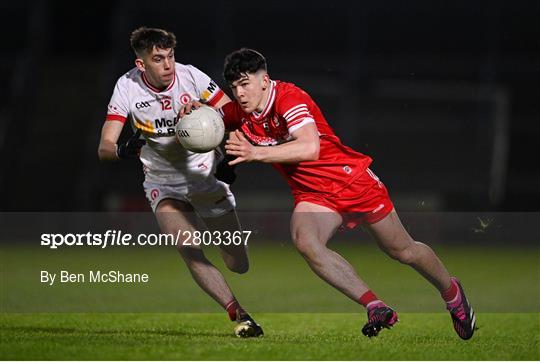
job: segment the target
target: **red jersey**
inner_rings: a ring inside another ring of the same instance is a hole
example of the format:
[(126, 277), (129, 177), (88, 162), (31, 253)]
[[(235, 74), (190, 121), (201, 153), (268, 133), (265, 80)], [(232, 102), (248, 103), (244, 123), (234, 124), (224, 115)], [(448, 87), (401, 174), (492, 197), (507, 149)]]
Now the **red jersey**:
[(293, 140), (291, 134), (297, 129), (309, 123), (315, 123), (320, 139), (320, 146), (319, 159), (312, 161), (306, 161), (295, 164), (282, 164), (278, 163), (272, 164), (286, 179), (293, 191), (320, 192), (336, 193), (350, 184), (365, 171), (372, 161), (370, 157), (356, 151), (342, 144), (327, 122), (318, 106), (307, 93), (293, 84), (279, 81), (271, 81), (268, 100), (262, 112), (245, 113), (237, 102), (230, 102), (221, 109), (226, 128), (230, 130), (241, 129), (246, 136), (253, 144), (261, 146), (273, 146)]

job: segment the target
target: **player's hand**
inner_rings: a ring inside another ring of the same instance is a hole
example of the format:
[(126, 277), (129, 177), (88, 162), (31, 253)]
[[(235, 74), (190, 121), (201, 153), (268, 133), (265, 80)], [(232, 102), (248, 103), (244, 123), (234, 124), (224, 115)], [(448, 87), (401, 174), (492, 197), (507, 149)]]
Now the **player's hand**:
[(139, 138), (141, 134), (141, 130), (138, 128), (134, 135), (129, 138), (126, 143), (119, 145), (117, 149), (117, 155), (120, 159), (124, 159), (137, 158), (139, 157), (141, 147), (146, 144), (146, 140)]
[(228, 165), (232, 166), (242, 162), (251, 162), (257, 160), (257, 147), (252, 145), (241, 131), (237, 130), (230, 133), (229, 138), (226, 142), (225, 147), (226, 153), (227, 155), (236, 156), (236, 159), (228, 162)]
[(203, 105), (201, 102), (197, 101), (191, 101), (188, 103), (180, 109), (180, 111), (178, 114), (178, 118), (181, 118), (187, 114), (191, 113), (191, 111), (200, 107)]
[(236, 165), (229, 165), (230, 161), (234, 160), (235, 156), (226, 155), (218, 164), (216, 168), (215, 177), (219, 180), (224, 182), (230, 185), (233, 184), (236, 179), (236, 175), (235, 171)]

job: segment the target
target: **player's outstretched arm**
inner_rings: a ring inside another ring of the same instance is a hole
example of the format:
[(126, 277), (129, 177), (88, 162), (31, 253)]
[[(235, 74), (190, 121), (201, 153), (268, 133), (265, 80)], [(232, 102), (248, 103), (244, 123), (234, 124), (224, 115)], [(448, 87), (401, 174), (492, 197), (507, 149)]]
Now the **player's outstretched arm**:
[(117, 121), (107, 121), (103, 124), (100, 141), (98, 149), (98, 156), (101, 161), (112, 161), (119, 160), (117, 153), (117, 142), (123, 129), (124, 123)]
[(234, 165), (243, 162), (250, 162), (255, 161), (267, 163), (296, 163), (304, 161), (313, 161), (319, 159), (319, 153), (320, 145), (318, 132), (315, 124), (310, 123), (303, 126), (292, 133), (293, 140), (276, 146), (266, 147), (253, 146), (246, 138), (243, 133), (238, 130), (234, 132), (235, 137), (229, 137), (226, 143), (225, 148), (228, 155), (236, 156), (236, 159), (230, 162), (229, 165)]

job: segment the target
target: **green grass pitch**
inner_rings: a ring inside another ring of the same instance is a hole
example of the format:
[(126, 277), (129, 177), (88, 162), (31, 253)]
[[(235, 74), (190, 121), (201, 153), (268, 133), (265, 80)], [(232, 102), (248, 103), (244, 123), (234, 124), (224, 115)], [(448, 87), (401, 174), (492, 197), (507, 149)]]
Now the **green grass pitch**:
[(468, 360), (472, 359), (503, 360), (527, 359), (536, 361), (540, 356), (538, 350), (538, 314), (499, 314), (495, 313), (479, 314), (478, 319), (481, 327), (470, 341), (464, 342), (458, 339), (450, 329), (449, 317), (445, 314), (434, 314), (402, 313), (398, 325), (391, 330), (385, 330), (376, 338), (369, 339), (360, 335), (359, 327), (363, 321), (363, 316), (351, 314), (316, 313), (263, 313), (258, 316), (259, 322), (265, 326), (266, 336), (257, 339), (245, 340), (231, 336), (232, 326), (221, 314), (190, 313), (186, 314), (45, 314), (3, 315), (2, 320), (2, 359), (63, 360), (113, 360), (117, 359), (144, 360), (164, 359), (169, 360), (244, 360), (248, 359), (263, 360), (273, 359), (278, 360), (401, 360), (406, 359), (425, 360)]
[[(288, 243), (254, 244), (250, 247), (251, 271), (244, 275), (223, 272), (236, 294), (265, 330), (265, 337), (245, 340), (234, 337), (231, 324), (218, 306), (198, 289), (173, 249), (155, 248), (94, 250), (70, 249), (52, 251), (30, 247), (1, 247), (1, 269), (0, 359), (7, 360), (360, 360), (540, 360), (540, 256), (538, 248), (464, 248), (434, 247), (450, 270), (461, 278), (476, 311), (479, 329), (471, 341), (462, 341), (455, 334), (437, 292), (409, 268), (389, 259), (371, 244), (357, 245), (333, 243), (334, 247), (346, 257), (376, 292), (399, 311), (401, 321), (391, 330), (383, 330), (378, 338), (367, 339), (359, 332), (366, 318), (362, 309), (317, 278)], [(149, 272), (152, 281), (144, 286), (92, 285), (45, 286), (38, 282), (39, 269), (57, 270), (61, 268), (76, 271), (111, 268), (128, 271)], [(224, 266), (215, 250), (209, 250), (210, 257), (221, 270)]]

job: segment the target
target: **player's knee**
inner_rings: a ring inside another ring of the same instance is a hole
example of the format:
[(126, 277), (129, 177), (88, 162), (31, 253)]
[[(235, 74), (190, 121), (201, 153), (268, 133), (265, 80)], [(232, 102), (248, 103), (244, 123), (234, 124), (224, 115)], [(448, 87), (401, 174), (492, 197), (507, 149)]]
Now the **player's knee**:
[(318, 255), (320, 254), (320, 247), (315, 238), (315, 236), (311, 235), (297, 235), (293, 237), (295, 246), (298, 251), (305, 259), (310, 260), (316, 260)]
[(188, 246), (178, 246), (178, 250), (185, 262), (189, 264), (190, 262), (200, 260), (205, 258), (203, 251), (200, 249)]
[(405, 247), (407, 248), (393, 249), (387, 250), (387, 254), (393, 259), (398, 261), (403, 264), (409, 265), (414, 263), (415, 259), (415, 255), (414, 252), (411, 247)]
[(227, 255), (223, 257), (225, 264), (229, 270), (235, 273), (242, 274), (246, 273), (249, 269), (249, 260), (246, 255), (240, 256), (235, 256)]
[(188, 247), (187, 247), (183, 245), (177, 245), (176, 247), (178, 252), (179, 252), (182, 257), (183, 257), (189, 253)]
[(247, 273), (249, 270), (249, 263), (247, 262), (236, 262), (228, 264), (227, 265), (228, 269), (233, 272), (235, 273), (242, 274)]

